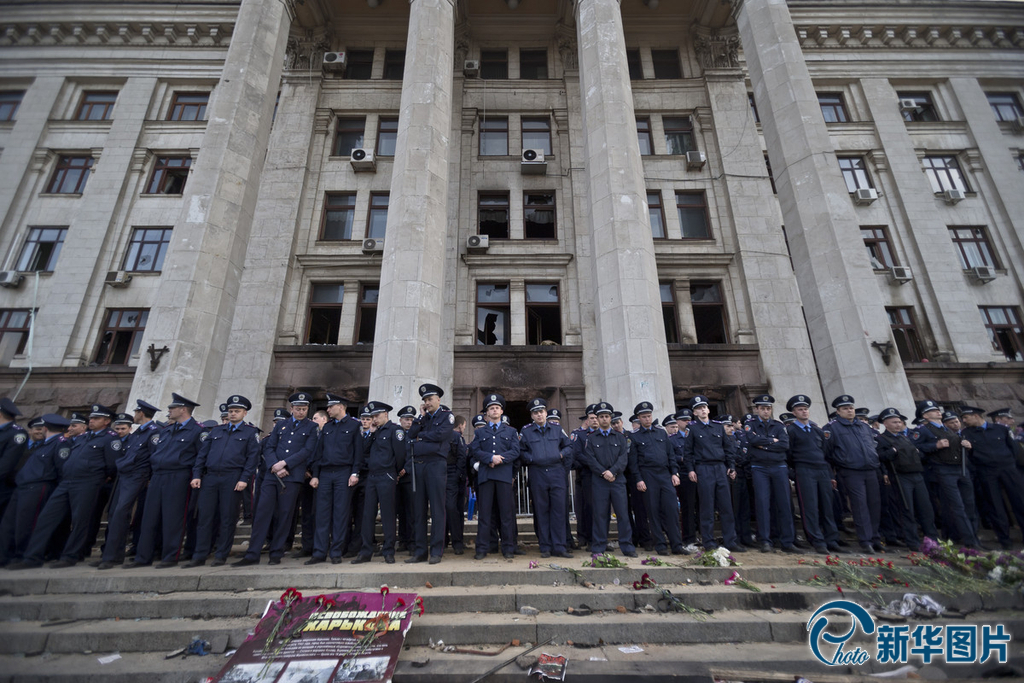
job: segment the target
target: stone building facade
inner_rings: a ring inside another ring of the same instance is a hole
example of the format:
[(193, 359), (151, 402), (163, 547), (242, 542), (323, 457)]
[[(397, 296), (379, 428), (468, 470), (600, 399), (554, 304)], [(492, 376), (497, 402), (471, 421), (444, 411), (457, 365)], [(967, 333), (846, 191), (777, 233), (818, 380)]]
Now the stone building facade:
[(417, 384), (438, 381), (456, 413), (475, 413), (484, 393), (503, 392), (515, 424), (527, 421), (526, 401), (539, 394), (574, 418), (585, 404), (604, 398), (623, 408), (651, 399), (662, 415), (698, 391), (711, 397), (717, 411), (743, 413), (755, 393), (811, 394), (820, 420), (826, 399), (849, 392), (866, 406), (911, 408), (913, 397), (1024, 410), (1024, 110), (1024, 13), (1019, 2), (736, 0), (263, 0), (185, 2), (5, 4), (0, 23), (0, 390), (33, 412), (73, 410), (95, 401), (124, 407), (136, 398), (165, 403), (173, 390), (200, 401), (205, 419), (230, 392), (248, 395), (262, 420), (294, 390), (339, 392), (356, 406), (371, 397), (399, 406), (416, 402)]

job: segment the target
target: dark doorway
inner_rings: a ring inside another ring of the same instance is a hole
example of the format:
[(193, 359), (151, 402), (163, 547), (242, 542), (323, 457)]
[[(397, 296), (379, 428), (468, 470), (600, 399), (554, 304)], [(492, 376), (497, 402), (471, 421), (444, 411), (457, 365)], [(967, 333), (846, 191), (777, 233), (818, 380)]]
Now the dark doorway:
[(509, 424), (518, 431), (531, 422), (531, 418), (527, 401), (507, 401), (503, 415), (507, 416)]

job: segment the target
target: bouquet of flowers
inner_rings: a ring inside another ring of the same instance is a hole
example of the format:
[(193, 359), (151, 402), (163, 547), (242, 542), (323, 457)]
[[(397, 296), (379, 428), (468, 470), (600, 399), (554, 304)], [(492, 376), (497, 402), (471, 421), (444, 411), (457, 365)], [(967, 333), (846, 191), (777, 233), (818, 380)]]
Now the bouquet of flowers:
[(696, 556), (694, 562), (699, 565), (707, 567), (719, 567), (740, 566), (740, 563), (730, 554), (728, 549), (724, 547), (719, 547), (711, 551), (704, 551)]

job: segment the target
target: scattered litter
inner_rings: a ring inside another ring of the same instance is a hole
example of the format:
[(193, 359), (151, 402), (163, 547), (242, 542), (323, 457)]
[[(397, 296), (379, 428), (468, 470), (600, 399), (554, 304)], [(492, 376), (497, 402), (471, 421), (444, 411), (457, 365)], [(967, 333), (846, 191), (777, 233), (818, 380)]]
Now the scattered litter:
[(581, 604), (578, 608), (569, 607), (567, 611), (575, 616), (580, 616), (582, 617), (591, 615), (593, 610), (589, 606), (585, 604)]
[(686, 584), (692, 584), (692, 580), (691, 578), (687, 578), (686, 580)]
[(616, 607), (616, 611), (623, 614), (627, 613), (627, 608), (624, 606), (620, 605)]
[(703, 552), (703, 548), (694, 544), (690, 544), (685, 546), (684, 550), (689, 554), (698, 554)]
[(414, 660), (410, 662), (411, 666), (415, 668), (423, 668), (430, 664), (430, 659), (428, 658), (425, 660)]
[(601, 585), (597, 588), (600, 590), (605, 590), (605, 589), (604, 585)]
[(704, 586), (709, 586), (715, 583), (711, 580), (707, 579), (702, 579), (698, 581), (699, 585)]
[(165, 659), (171, 659), (185, 654), (187, 648), (183, 647), (176, 650), (170, 652), (165, 655)]
[(885, 607), (880, 608), (872, 606), (869, 611), (879, 618), (897, 621), (907, 617), (930, 618), (942, 616), (946, 609), (929, 596), (910, 593), (906, 593), (901, 600), (893, 600)]
[(563, 655), (554, 655), (543, 653), (537, 659), (536, 664), (529, 672), (529, 676), (537, 675), (541, 678), (559, 681), (564, 681), (566, 672), (567, 658)]
[(617, 577), (613, 579), (613, 584), (617, 586), (620, 585), (621, 582), (619, 578)]
[(604, 657), (592, 656), (588, 658), (588, 661), (596, 661), (594, 662), (600, 661), (607, 662), (608, 660)]
[(913, 665), (908, 664), (891, 671), (867, 674), (872, 677), (883, 678), (918, 678), (918, 675), (916, 674), (917, 668)]
[(521, 670), (528, 670), (538, 663), (538, 658), (530, 655), (522, 655), (516, 658), (515, 663)]
[(524, 605), (519, 609), (519, 613), (523, 615), (530, 615), (530, 616), (539, 614), (539, 610), (533, 606)]
[(433, 588), (433, 586), (430, 581), (426, 581), (424, 585), (425, 585), (426, 588), (431, 589)]
[(780, 608), (776, 607), (772, 607), (771, 610), (774, 614), (782, 614), (783, 610)]
[(105, 665), (115, 661), (122, 658), (119, 653), (114, 653), (103, 657), (99, 657), (97, 661), (102, 665)]
[(211, 646), (209, 642), (201, 639), (198, 635), (195, 635), (186, 650), (186, 655), (204, 656), (210, 654), (211, 650)]
[(225, 658), (229, 658), (236, 653), (236, 650), (232, 649), (232, 650), (227, 651), (224, 655)]
[(625, 654), (632, 654), (644, 652), (642, 647), (635, 645), (630, 646), (618, 647), (619, 651)]
[(794, 676), (794, 683), (813, 683), (813, 682), (806, 678), (798, 676)]

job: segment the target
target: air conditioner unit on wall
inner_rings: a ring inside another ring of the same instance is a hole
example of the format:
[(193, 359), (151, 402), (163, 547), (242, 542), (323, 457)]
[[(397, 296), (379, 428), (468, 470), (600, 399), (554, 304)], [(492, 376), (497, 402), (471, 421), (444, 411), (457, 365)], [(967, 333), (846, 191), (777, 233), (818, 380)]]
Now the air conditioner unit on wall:
[(104, 282), (106, 284), (115, 288), (127, 287), (133, 276), (125, 271), (109, 271), (106, 276)]
[(989, 282), (996, 279), (997, 275), (995, 268), (988, 266), (978, 266), (970, 269), (969, 271), (972, 278), (981, 283)]
[(547, 164), (543, 150), (531, 149), (523, 149), (521, 159), (521, 174), (544, 174), (547, 170)]
[(889, 282), (900, 285), (905, 284), (913, 279), (911, 268), (906, 266), (892, 266), (889, 271)]
[(706, 156), (704, 152), (700, 151), (686, 151), (687, 166), (688, 170), (699, 170), (703, 168), (706, 163)]
[(474, 252), (481, 252), (486, 251), (489, 247), (489, 235), (472, 235), (467, 238), (467, 251)]
[(464, 63), (463, 73), (465, 77), (477, 77), (479, 73), (480, 64), (478, 60), (466, 60)]
[(854, 203), (858, 205), (868, 205), (877, 200), (878, 196), (877, 191), (872, 188), (863, 188), (855, 190), (854, 194)]
[(368, 254), (379, 253), (383, 253), (384, 243), (383, 239), (375, 238), (365, 238), (362, 243), (362, 251)]
[(23, 276), (16, 271), (0, 271), (0, 286), (11, 288), (17, 288), (23, 279)]
[(949, 189), (944, 191), (943, 196), (944, 201), (950, 204), (955, 204), (963, 200), (966, 196), (964, 190), (954, 189)]
[(902, 112), (915, 112), (919, 110), (919, 106), (916, 100), (909, 98), (899, 99), (899, 110)]
[(374, 156), (371, 151), (361, 148), (357, 148), (352, 150), (350, 157), (350, 162), (355, 172), (376, 172), (376, 164)]
[(322, 66), (324, 70), (333, 71), (340, 71), (344, 70), (347, 61), (345, 52), (325, 52), (322, 59)]

